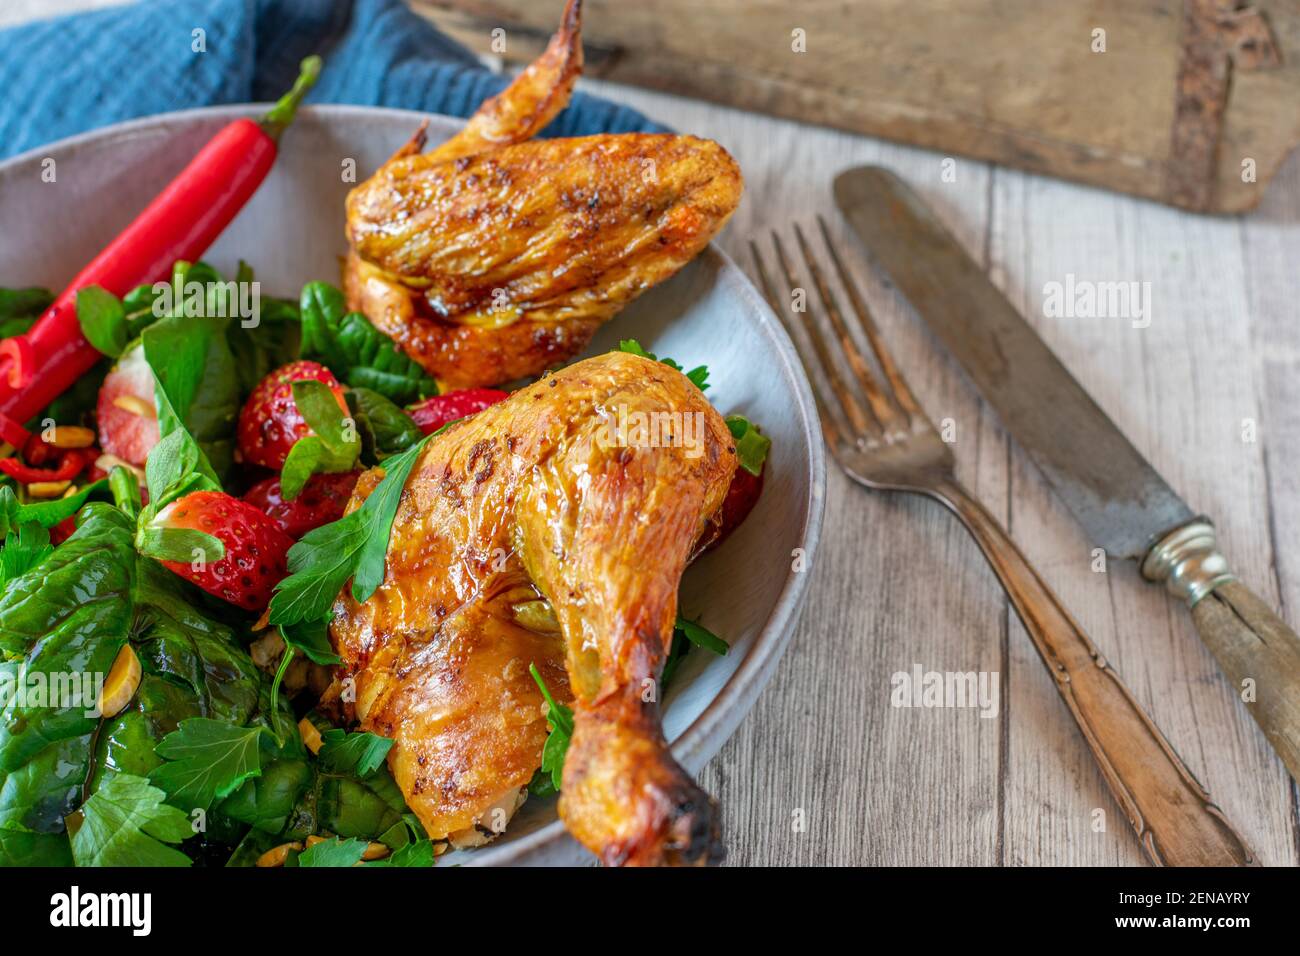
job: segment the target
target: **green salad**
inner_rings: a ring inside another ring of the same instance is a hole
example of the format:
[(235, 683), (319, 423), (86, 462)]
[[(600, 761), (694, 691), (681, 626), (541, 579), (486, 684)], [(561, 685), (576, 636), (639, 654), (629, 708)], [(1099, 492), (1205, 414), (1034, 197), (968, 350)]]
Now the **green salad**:
[[(429, 840), (385, 764), (392, 740), (336, 725), (340, 715), (319, 701), (337, 662), (328, 634), (331, 605), (345, 586), (363, 602), (382, 582), (389, 534), (404, 482), (426, 442), (462, 414), (506, 395), (440, 395), (437, 383), (327, 283), (308, 283), (298, 301), (264, 298), (252, 324), (230, 298), (256, 279), (246, 264), (230, 283), (207, 264), (177, 262), (169, 288), (140, 287), (121, 299), (94, 287), (78, 293), (77, 315), (86, 338), (105, 358), (25, 427), (42, 442), (0, 458), (0, 865), (157, 866), (430, 866), (444, 847)], [(543, 797), (558, 790), (573, 718), (532, 671), (549, 706), (550, 737), (530, 791)], [(0, 290), (0, 338), (24, 332), (52, 299), (43, 289)], [(668, 682), (692, 646), (723, 654), (727, 645), (695, 622), (679, 620), (663, 680)], [(770, 443), (751, 423), (735, 415), (727, 420), (743, 469), (758, 476)], [(385, 475), (359, 508), (343, 514), (359, 472), (382, 463)], [(706, 368), (685, 373), (706, 389)], [(655, 358), (631, 340), (621, 348)]]

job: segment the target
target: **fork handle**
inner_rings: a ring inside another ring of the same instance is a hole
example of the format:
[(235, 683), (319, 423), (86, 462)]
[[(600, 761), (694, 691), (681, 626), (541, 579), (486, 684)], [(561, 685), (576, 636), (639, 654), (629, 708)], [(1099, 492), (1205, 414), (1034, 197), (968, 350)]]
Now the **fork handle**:
[(1157, 865), (1188, 866), (1237, 866), (1257, 864), (1254, 855), (1090, 640), (1020, 551), (997, 520), (954, 479), (941, 479), (930, 492), (955, 513), (976, 540), (1002, 584), (1097, 761), (1112, 792), (1134, 828), (1147, 855)]

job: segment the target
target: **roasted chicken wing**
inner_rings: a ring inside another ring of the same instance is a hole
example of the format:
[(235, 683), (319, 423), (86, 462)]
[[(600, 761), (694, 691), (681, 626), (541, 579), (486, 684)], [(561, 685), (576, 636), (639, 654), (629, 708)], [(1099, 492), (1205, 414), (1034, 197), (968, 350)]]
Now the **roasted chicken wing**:
[(351, 193), (347, 202), (347, 234), (351, 249), (343, 273), (349, 306), (362, 312), (435, 377), (451, 388), (495, 384), (535, 374), (580, 352), (598, 326), (647, 289), (671, 276), (704, 248), (735, 211), (743, 186), (737, 165), (719, 144), (694, 137), (663, 134), (626, 134), (534, 141), (530, 139), (564, 106), (582, 64), (579, 30), (580, 3), (570, 2), (563, 25), (544, 54), (504, 92), (486, 103), (458, 136), (426, 154), (422, 132)]
[[(360, 606), (345, 591), (336, 602), (332, 634), (345, 673), (355, 679), (355, 716), (364, 728), (395, 739), (388, 761), (407, 799), (432, 837), (465, 844), (502, 829), (539, 765), (547, 732), (543, 700), (527, 669), (535, 663), (555, 697), (575, 706), (575, 730), (564, 767), (560, 815), (576, 838), (609, 864), (701, 863), (721, 855), (715, 804), (674, 761), (662, 736), (657, 684), (672, 634), (679, 580), (696, 543), (707, 536), (736, 468), (735, 448), (724, 420), (687, 378), (665, 365), (622, 352), (589, 359), (548, 376), (431, 440), (409, 477), (394, 521), (383, 584)], [(378, 481), (373, 473), (359, 482), (354, 507)]]

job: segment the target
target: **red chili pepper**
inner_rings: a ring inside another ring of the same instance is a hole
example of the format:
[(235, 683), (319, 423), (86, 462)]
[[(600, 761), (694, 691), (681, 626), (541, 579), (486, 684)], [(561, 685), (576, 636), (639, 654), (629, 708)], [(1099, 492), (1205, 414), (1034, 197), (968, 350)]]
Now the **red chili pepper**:
[(75, 478), (84, 468), (88, 462), (87, 455), (81, 450), (65, 450), (60, 454), (53, 469), (38, 468), (23, 464), (15, 458), (0, 459), (0, 470), (20, 483), (25, 484), (69, 480)]
[(320, 58), (312, 56), (303, 61), (295, 86), (258, 122), (243, 117), (225, 126), (119, 236), (80, 272), (26, 334), (0, 342), (0, 437), (19, 447), (27, 435), (22, 425), (85, 374), (102, 356), (84, 337), (76, 315), (76, 292), (95, 284), (120, 297), (137, 286), (166, 279), (175, 260), (196, 260), (207, 250), (259, 187), (274, 163), (279, 135), (293, 119), (296, 109), (320, 72)]

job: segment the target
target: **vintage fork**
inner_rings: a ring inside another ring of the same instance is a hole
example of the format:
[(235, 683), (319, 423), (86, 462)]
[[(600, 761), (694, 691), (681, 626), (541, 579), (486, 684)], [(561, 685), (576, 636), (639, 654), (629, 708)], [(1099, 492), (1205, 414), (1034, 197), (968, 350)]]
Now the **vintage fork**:
[[(795, 225), (795, 238), (824, 312), (852, 376), (850, 382), (842, 376), (805, 293), (801, 312), (792, 307), (802, 291), (779, 235), (771, 234), (776, 258), (791, 294), (785, 303), (777, 299), (757, 244), (749, 243), (765, 297), (790, 332), (811, 379), (826, 440), (834, 458), (852, 480), (868, 488), (917, 493), (935, 499), (952, 511), (975, 539), (997, 575), (1149, 858), (1158, 865), (1251, 865), (1257, 862), (1249, 849), (1103, 657), (997, 521), (955, 478), (953, 453), (922, 410), (881, 339), (876, 324), (819, 215), (818, 224), (836, 274), (880, 369), (877, 375), (855, 343), (838, 302), (802, 231)], [(813, 362), (801, 345), (795, 315), (817, 354)]]

